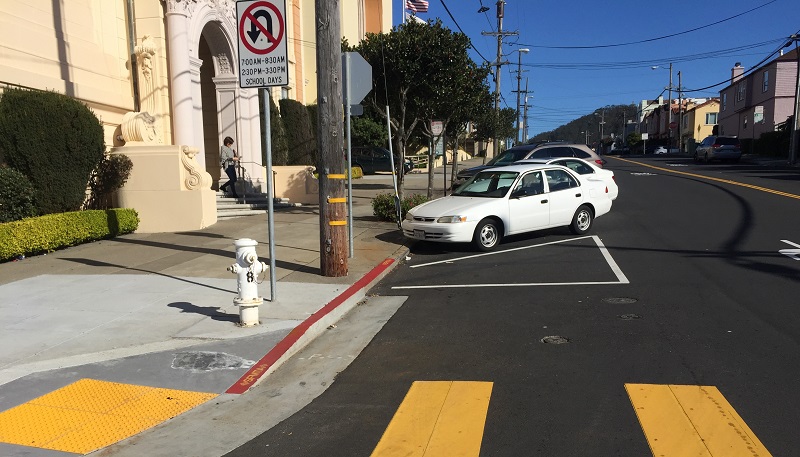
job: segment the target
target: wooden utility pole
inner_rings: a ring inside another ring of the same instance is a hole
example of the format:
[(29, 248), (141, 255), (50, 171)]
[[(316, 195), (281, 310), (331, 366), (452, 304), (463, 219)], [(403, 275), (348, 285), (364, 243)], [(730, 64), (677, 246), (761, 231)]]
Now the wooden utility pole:
[(318, 101), (318, 126), (317, 143), (320, 162), (319, 179), (320, 235), (320, 261), (321, 275), (329, 277), (347, 276), (348, 271), (348, 256), (347, 205), (345, 188), (346, 180), (346, 165), (344, 155), (344, 127), (343, 112), (340, 16), (340, 0), (315, 0), (316, 16), (316, 42)]

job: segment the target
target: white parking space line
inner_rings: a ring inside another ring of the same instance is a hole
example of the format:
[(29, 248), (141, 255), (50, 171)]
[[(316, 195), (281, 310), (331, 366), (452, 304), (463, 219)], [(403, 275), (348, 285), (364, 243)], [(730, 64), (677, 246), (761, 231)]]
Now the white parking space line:
[(502, 254), (522, 250), (530, 249), (543, 246), (591, 238), (593, 236), (585, 236), (583, 237), (575, 238), (539, 244), (535, 245), (509, 249), (500, 251), (471, 255), (459, 258), (426, 263), (409, 267), (412, 268), (417, 268), (446, 263), (453, 263), (457, 261), (466, 260), (485, 256)]
[(451, 288), (472, 288), (495, 287), (520, 287), (543, 286), (584, 285), (606, 285), (629, 284), (630, 282), (616, 263), (608, 250), (597, 235), (591, 236), (587, 236), (545, 243), (500, 251), (467, 256), (454, 259), (433, 262), (412, 266), (410, 268), (416, 268), (471, 259), (489, 255), (496, 255), (516, 251), (567, 242), (591, 238), (595, 241), (602, 255), (617, 278), (617, 281), (565, 282), (541, 283), (508, 283), (486, 284), (454, 284), (432, 285), (402, 286), (395, 286), (391, 288), (396, 290), (405, 289), (428, 289)]

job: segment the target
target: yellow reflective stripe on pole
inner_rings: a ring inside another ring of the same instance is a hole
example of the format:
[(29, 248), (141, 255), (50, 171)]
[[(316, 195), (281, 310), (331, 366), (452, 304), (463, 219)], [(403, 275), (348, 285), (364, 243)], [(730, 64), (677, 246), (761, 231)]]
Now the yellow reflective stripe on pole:
[(347, 221), (346, 220), (344, 221), (329, 221), (329, 225), (332, 226), (345, 226), (347, 225)]
[(328, 197), (327, 201), (329, 202), (327, 203), (345, 203), (347, 202), (347, 198), (334, 198)]
[(344, 174), (330, 174), (326, 176), (329, 179), (347, 179), (347, 176)]

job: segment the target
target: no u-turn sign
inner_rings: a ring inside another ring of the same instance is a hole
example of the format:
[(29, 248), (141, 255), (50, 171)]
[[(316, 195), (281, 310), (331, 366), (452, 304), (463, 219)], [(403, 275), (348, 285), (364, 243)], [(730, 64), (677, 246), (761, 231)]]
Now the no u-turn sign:
[(248, 0), (237, 2), (238, 45), (239, 55), (239, 85), (243, 88), (280, 86), (284, 86), (289, 84), (285, 12), (286, 8), (285, 0)]

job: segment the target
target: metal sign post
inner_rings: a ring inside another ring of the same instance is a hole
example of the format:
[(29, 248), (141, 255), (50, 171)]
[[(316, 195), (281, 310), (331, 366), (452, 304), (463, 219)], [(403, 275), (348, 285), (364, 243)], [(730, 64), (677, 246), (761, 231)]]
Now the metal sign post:
[(342, 56), (344, 103), (346, 112), (347, 150), (347, 180), (348, 232), (349, 258), (354, 258), (353, 214), (352, 205), (352, 170), (351, 117), (353, 113), (353, 105), (360, 103), (363, 99), (372, 89), (372, 69), (370, 64), (359, 54), (355, 52), (344, 52)]
[(276, 301), (276, 273), (274, 215), (274, 177), (272, 167), (270, 103), (267, 87), (288, 85), (289, 81), (285, 17), (286, 5), (285, 0), (249, 0), (236, 2), (238, 31), (238, 60), (239, 84), (241, 88), (259, 88), (261, 95), (261, 107), (264, 114), (262, 121), (262, 147), (266, 153), (266, 169), (268, 204), (269, 267), (270, 275), (270, 301)]

